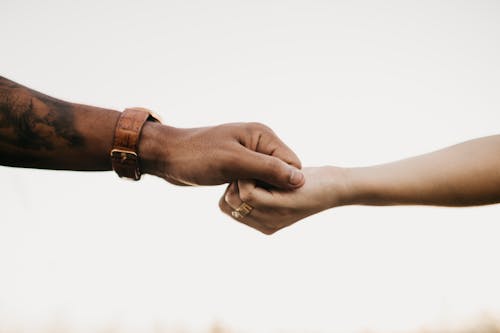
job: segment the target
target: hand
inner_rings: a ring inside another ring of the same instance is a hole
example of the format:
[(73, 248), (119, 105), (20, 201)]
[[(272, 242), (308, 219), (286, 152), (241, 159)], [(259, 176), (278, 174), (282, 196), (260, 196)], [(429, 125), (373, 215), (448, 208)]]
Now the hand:
[(209, 127), (190, 129), (180, 129), (148, 122), (143, 131), (139, 151), (145, 172), (159, 176), (176, 185), (216, 185), (230, 182), (239, 179), (256, 179), (280, 188), (288, 190), (298, 188), (304, 184), (304, 177), (300, 170), (301, 164), (297, 156), (277, 137), (273, 131), (264, 125), (256, 123), (238, 123)]
[(285, 191), (274, 189), (267, 189), (257, 186), (256, 181), (246, 180), (241, 180), (231, 183), (220, 200), (219, 205), (222, 211), (232, 217), (232, 212), (244, 202), (253, 207), (249, 214), (236, 220), (269, 235), (306, 217), (324, 210), (343, 204), (346, 197), (347, 189), (346, 174), (344, 169), (333, 167), (318, 167), (314, 168), (304, 168), (303, 172), (306, 180), (304, 186), (294, 191)]

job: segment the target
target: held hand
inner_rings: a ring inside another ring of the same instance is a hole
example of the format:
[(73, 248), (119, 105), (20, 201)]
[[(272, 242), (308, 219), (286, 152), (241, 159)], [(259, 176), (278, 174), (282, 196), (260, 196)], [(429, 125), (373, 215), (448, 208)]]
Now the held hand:
[(191, 129), (180, 129), (151, 123), (144, 127), (141, 141), (145, 143), (139, 148), (144, 160), (144, 168), (147, 173), (159, 176), (176, 185), (216, 185), (230, 182), (239, 179), (256, 179), (280, 188), (288, 190), (298, 188), (304, 184), (304, 177), (300, 170), (301, 164), (296, 154), (280, 140), (271, 129), (261, 124), (255, 123), (242, 123), (226, 124), (217, 126)]
[[(254, 181), (242, 180), (230, 184), (220, 200), (219, 205), (222, 211), (238, 221), (269, 235), (306, 217), (332, 207), (341, 205), (346, 192), (346, 178), (343, 169), (332, 167), (317, 167), (315, 168), (304, 168), (303, 172), (306, 179), (304, 186), (294, 191), (285, 191), (274, 189), (269, 190), (257, 186)], [(253, 208), (248, 215), (242, 214), (234, 216), (233, 212), (245, 202)]]

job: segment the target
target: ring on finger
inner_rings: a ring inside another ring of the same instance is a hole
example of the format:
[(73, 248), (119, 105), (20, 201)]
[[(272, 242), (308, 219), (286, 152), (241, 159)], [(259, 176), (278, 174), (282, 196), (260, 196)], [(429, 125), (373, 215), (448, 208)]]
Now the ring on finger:
[(237, 219), (241, 219), (246, 216), (250, 214), (253, 209), (254, 208), (250, 205), (244, 202), (242, 202), (242, 204), (234, 210), (231, 213), (232, 216)]

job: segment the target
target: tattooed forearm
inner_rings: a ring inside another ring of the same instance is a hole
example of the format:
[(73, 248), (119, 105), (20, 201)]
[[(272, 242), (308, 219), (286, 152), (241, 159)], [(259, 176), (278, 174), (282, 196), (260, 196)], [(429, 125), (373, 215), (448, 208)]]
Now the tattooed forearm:
[(72, 109), (72, 104), (44, 95), (26, 88), (4, 78), (0, 77), (0, 143), (20, 149), (41, 150), (53, 150), (60, 146), (77, 147), (84, 145), (83, 136), (76, 131), (74, 125), (74, 113)]
[(109, 152), (111, 148), (114, 130), (118, 118), (120, 113), (116, 111), (92, 106), (72, 103), (60, 100), (30, 89), (0, 76), (0, 165), (23, 167), (51, 169), (80, 170), (110, 170)]

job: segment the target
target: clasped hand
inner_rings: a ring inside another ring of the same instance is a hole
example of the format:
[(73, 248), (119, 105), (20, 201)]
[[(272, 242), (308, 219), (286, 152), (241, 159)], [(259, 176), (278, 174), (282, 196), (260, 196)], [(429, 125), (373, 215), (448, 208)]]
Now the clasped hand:
[[(326, 177), (321, 176), (328, 168), (308, 168), (301, 171), (301, 162), (294, 152), (282, 142), (270, 128), (258, 123), (236, 123), (203, 128), (183, 129), (151, 124), (144, 129), (144, 141), (156, 146), (151, 149), (158, 158), (148, 158), (145, 162), (146, 172), (157, 175), (176, 185), (214, 185), (226, 183), (230, 184), (220, 201), (221, 210), (233, 218), (266, 234), (270, 234), (307, 216), (325, 209), (330, 204), (322, 194)], [(143, 155), (149, 156), (149, 148), (146, 143), (143, 149)], [(235, 213), (244, 202), (246, 209), (240, 213)]]
[[(235, 220), (269, 235), (305, 217), (339, 204), (337, 197), (327, 193), (333, 191), (339, 192), (342, 169), (331, 167), (309, 168), (301, 169), (301, 162), (292, 150), (283, 143), (270, 128), (264, 125), (256, 123), (239, 123), (190, 130), (172, 129), (179, 132), (171, 136), (174, 142), (170, 141), (167, 147), (175, 147), (174, 151), (170, 151), (169, 167), (157, 174), (177, 185), (189, 184), (208, 185), (230, 183), (219, 203), (220, 209)], [(332, 173), (340, 177), (331, 177)]]
[[(269, 235), (306, 217), (341, 204), (341, 198), (344, 192), (342, 183), (345, 178), (344, 171), (339, 168), (326, 166), (324, 167), (304, 168), (302, 171), (305, 177), (305, 184), (300, 188), (293, 190), (285, 190), (267, 186), (263, 186), (254, 180), (240, 180), (232, 182), (227, 188), (218, 205), (222, 211), (234, 219), (263, 233)], [(249, 205), (252, 210), (247, 214), (233, 214), (242, 204)]]

